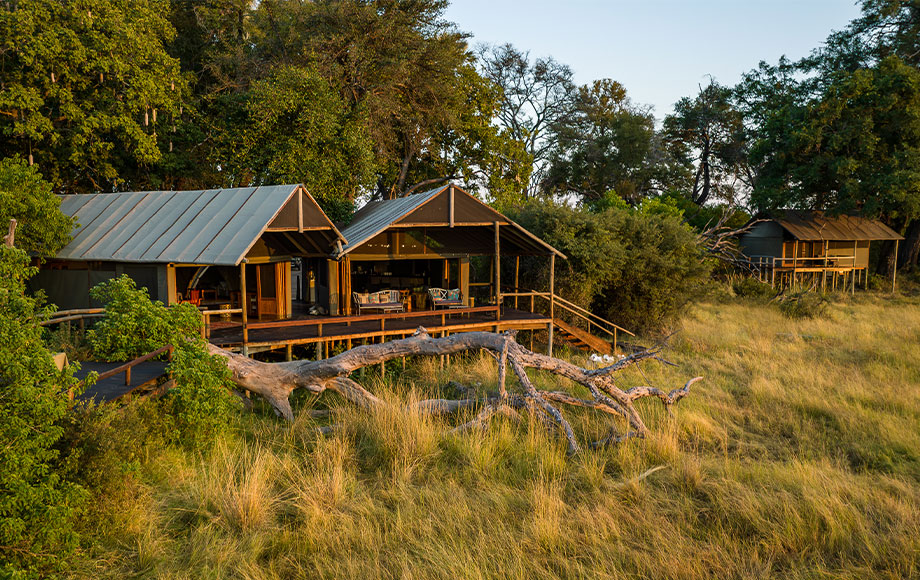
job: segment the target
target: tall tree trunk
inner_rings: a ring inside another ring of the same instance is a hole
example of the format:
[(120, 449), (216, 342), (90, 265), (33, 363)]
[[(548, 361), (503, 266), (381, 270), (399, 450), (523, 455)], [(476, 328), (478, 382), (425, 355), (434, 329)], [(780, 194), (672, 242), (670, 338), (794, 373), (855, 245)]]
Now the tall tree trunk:
[(906, 231), (905, 239), (900, 245), (899, 267), (905, 267), (916, 268), (918, 265), (918, 258), (920, 258), (920, 220), (914, 219), (910, 224)]

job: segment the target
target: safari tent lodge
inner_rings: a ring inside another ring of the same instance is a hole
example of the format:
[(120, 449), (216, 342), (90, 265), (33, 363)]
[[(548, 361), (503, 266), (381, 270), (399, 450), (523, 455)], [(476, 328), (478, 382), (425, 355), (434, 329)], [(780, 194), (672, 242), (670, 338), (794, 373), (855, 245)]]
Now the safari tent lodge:
[[(763, 281), (775, 286), (788, 287), (854, 290), (858, 282), (866, 286), (871, 242), (876, 241), (895, 241), (895, 252), (902, 237), (880, 221), (850, 215), (830, 216), (818, 211), (783, 210), (778, 217), (758, 220), (741, 238), (740, 245), (751, 266)], [(891, 278), (895, 284), (896, 271)]]
[[(556, 257), (565, 257), (557, 250), (462, 189), (449, 185), (397, 199), (371, 202), (356, 212), (347, 226), (338, 229), (302, 185), (287, 185), (196, 191), (163, 191), (63, 196), (61, 209), (78, 220), (72, 241), (41, 269), (34, 281), (60, 309), (84, 309), (96, 306), (88, 295), (91, 286), (125, 273), (163, 304), (190, 302), (202, 310), (208, 339), (219, 346), (248, 353), (282, 349), (291, 357), (291, 348), (315, 343), (327, 350), (337, 341), (382, 340), (411, 334), (420, 325), (437, 334), (469, 330), (548, 330), (551, 346), (554, 329), (574, 343), (609, 348), (610, 343), (555, 319), (554, 311), (575, 307), (554, 294), (552, 274)], [(501, 261), (524, 256), (545, 256), (551, 264), (546, 290), (521, 291), (516, 279), (502, 287)], [(613, 334), (626, 331), (607, 321), (593, 320), (594, 328)], [(586, 321), (590, 313), (575, 313)], [(504, 303), (511, 296), (514, 308)]]

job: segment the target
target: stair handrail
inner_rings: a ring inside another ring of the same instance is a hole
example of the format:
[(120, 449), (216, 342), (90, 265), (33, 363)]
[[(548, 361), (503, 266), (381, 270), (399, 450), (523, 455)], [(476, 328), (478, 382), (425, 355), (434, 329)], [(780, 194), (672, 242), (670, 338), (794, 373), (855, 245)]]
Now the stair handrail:
[(539, 297), (549, 301), (551, 300), (561, 308), (566, 311), (586, 321), (590, 324), (593, 324), (616, 340), (616, 332), (623, 332), (631, 336), (635, 337), (634, 333), (608, 320), (601, 317), (578, 305), (554, 293), (531, 290), (525, 291), (515, 288), (513, 292), (502, 292), (502, 298), (513, 297), (522, 297), (526, 296)]
[(553, 298), (566, 310), (584, 319), (589, 320), (593, 318), (593, 322), (600, 328), (610, 334), (614, 334), (609, 330), (602, 325), (608, 325), (620, 332), (623, 332), (631, 336), (635, 337), (634, 333), (618, 325), (591, 312), (584, 308), (565, 299), (553, 293)]

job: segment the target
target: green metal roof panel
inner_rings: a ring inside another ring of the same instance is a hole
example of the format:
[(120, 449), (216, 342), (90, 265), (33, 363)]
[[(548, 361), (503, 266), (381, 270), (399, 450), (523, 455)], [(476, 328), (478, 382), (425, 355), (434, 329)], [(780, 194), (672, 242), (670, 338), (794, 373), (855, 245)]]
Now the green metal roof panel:
[(347, 253), (388, 228), (392, 224), (422, 205), (450, 186), (446, 185), (426, 192), (414, 194), (399, 198), (368, 203), (357, 212), (349, 225), (342, 230), (342, 234), (347, 241), (342, 249), (341, 254)]
[(137, 192), (62, 196), (61, 210), (76, 218), (80, 226), (73, 231), (73, 241), (58, 253), (60, 259), (77, 260), (228, 265), (238, 265), (277, 214), (299, 189), (299, 184), (250, 188), (222, 189), (175, 192)]

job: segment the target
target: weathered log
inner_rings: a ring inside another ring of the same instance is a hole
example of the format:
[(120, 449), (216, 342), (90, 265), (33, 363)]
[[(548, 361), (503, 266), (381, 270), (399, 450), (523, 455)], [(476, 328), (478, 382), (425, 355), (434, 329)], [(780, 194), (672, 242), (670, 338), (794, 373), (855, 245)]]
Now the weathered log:
[[(479, 399), (472, 395), (475, 391), (461, 385), (456, 388), (465, 392), (465, 398), (460, 400), (434, 399), (415, 403), (415, 409), (424, 413), (445, 414), (480, 408), (479, 415), (456, 429), (463, 430), (485, 424), (495, 414), (514, 415), (518, 409), (527, 409), (546, 424), (559, 429), (565, 437), (570, 454), (581, 449), (571, 426), (556, 404), (589, 408), (626, 419), (630, 429), (625, 435), (607, 438), (620, 440), (634, 436), (642, 437), (649, 431), (632, 403), (641, 397), (658, 398), (668, 409), (688, 394), (691, 385), (702, 377), (691, 379), (684, 386), (666, 393), (656, 387), (642, 386), (623, 391), (614, 384), (612, 377), (614, 373), (646, 360), (659, 360), (659, 348), (648, 349), (623, 358), (608, 367), (588, 370), (560, 359), (532, 352), (515, 342), (513, 333), (468, 332), (437, 338), (431, 337), (424, 328), (419, 328), (412, 337), (383, 343), (358, 346), (330, 359), (264, 363), (209, 345), (210, 352), (225, 357), (235, 383), (242, 388), (262, 395), (282, 417), (294, 420), (288, 397), (294, 390), (301, 388), (317, 394), (331, 389), (353, 403), (369, 409), (386, 404), (348, 376), (355, 370), (405, 356), (435, 356), (482, 350), (490, 352), (498, 361), (498, 396)], [(565, 377), (588, 388), (592, 399), (580, 399), (562, 391), (542, 391), (536, 388), (527, 374), (527, 369), (536, 369)], [(508, 365), (521, 386), (521, 393), (510, 392), (505, 384)]]

